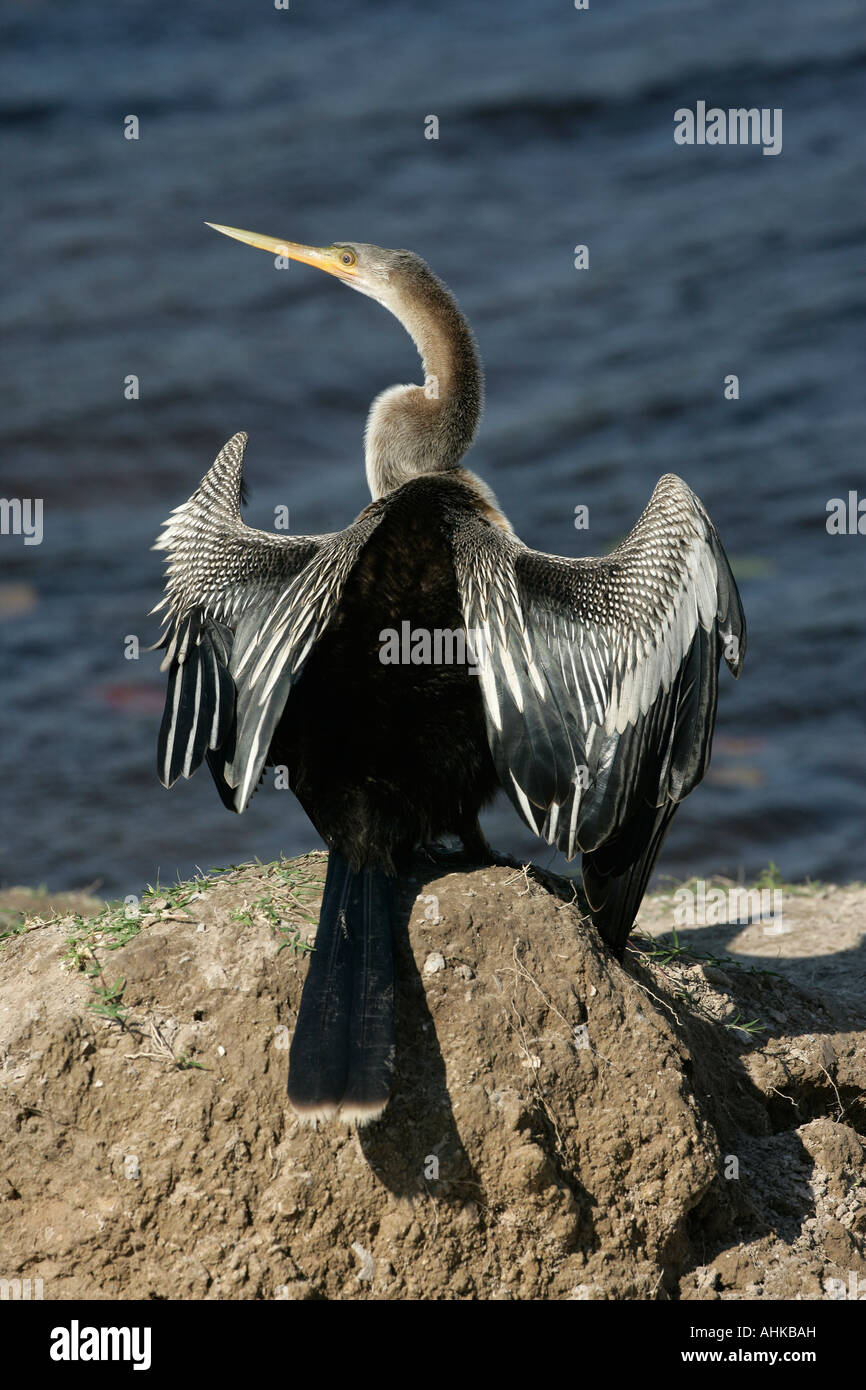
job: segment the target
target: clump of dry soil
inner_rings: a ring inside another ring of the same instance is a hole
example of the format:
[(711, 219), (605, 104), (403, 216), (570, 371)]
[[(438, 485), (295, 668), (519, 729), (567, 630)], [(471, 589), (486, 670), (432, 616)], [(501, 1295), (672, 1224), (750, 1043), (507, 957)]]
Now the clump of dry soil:
[[(324, 875), (324, 855), (241, 869), (143, 898), (139, 917), (31, 917), (0, 951), (0, 1276), (42, 1281), (45, 1298), (253, 1298), (500, 1299), (817, 1298), (866, 1274), (863, 1134), (866, 1055), (862, 994), (809, 991), (787, 978), (778, 940), (759, 974), (735, 963), (661, 952), (652, 942), (665, 927), (665, 898), (647, 901), (647, 930), (618, 966), (582, 919), (570, 885), (532, 870), (419, 865), (402, 903), (397, 997), (398, 1073), (392, 1101), (381, 1121), (359, 1132), (335, 1123), (311, 1132), (296, 1121), (285, 1099), (288, 1047), (306, 967), (300, 937), (311, 937)], [(812, 929), (828, 909), (812, 899)]]

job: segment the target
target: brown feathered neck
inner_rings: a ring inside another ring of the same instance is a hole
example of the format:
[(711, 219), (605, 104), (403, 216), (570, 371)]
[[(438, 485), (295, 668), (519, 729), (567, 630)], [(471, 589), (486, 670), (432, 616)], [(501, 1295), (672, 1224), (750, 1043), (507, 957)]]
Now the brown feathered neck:
[(419, 258), (407, 252), (404, 259), (396, 259), (379, 301), (399, 319), (416, 344), (424, 367), (424, 385), (392, 386), (380, 394), (371, 405), (365, 432), (365, 458), (368, 483), (375, 499), (421, 474), (444, 471), (458, 467), (476, 432), (483, 404), (483, 373), (472, 333), (449, 290)]

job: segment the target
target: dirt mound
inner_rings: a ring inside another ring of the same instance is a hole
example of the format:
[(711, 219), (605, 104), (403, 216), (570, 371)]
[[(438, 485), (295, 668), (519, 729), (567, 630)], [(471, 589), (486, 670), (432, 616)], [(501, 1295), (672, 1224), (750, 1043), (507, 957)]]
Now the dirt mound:
[(495, 866), (467, 872), (420, 865), (403, 902), (397, 1007), (398, 1069), (394, 1098), (381, 1121), (359, 1132), (333, 1123), (314, 1132), (299, 1126), (285, 1100), (288, 1051), (324, 874), (324, 855), (237, 869), (84, 917), (30, 918), (0, 952), (0, 1126), (0, 1268), (8, 1279), (41, 1279), (44, 1298), (508, 1298), (823, 1297), (866, 1273), (863, 1251), (864, 1020), (778, 977), (662, 951), (646, 938), (615, 964), (581, 919), (570, 885), (530, 872)]

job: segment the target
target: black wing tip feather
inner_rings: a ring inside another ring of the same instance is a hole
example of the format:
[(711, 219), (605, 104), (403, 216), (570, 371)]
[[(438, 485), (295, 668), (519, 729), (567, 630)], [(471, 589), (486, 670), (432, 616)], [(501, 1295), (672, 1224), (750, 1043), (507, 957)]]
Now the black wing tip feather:
[(716, 624), (720, 657), (724, 659), (733, 677), (737, 680), (742, 672), (747, 646), (747, 625), (740, 595), (729, 559), (717, 531), (707, 517), (708, 536), (716, 565), (718, 598)]
[(596, 852), (584, 856), (582, 866), (583, 885), (592, 921), (602, 939), (621, 961), (659, 854), (677, 808), (677, 803), (667, 802), (663, 807), (643, 807), (617, 838)]

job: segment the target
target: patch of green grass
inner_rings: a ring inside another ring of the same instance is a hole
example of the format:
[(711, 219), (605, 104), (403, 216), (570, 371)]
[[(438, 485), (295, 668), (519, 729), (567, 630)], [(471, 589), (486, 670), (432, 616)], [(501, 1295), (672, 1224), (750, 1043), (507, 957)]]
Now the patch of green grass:
[(250, 902), (245, 902), (232, 913), (232, 919), (251, 927), (255, 920), (264, 919), (278, 935), (283, 937), (277, 953), (287, 948), (299, 954), (311, 951), (313, 946), (301, 937), (301, 929), (314, 929), (318, 920), (318, 905), (321, 898), (321, 871), (325, 858), (323, 854), (314, 853), (295, 860), (281, 859), (267, 865), (257, 865), (259, 882), (263, 878), (275, 886)]
[(680, 945), (676, 929), (672, 927), (670, 943), (663, 937), (656, 938), (640, 932), (633, 932), (628, 947), (652, 963), (663, 966), (673, 963), (698, 964), (719, 967), (733, 966), (749, 974), (778, 977), (778, 972), (752, 966), (747, 966), (732, 956), (718, 956), (713, 953), (697, 951), (692, 945)]
[[(312, 951), (314, 947), (300, 936), (301, 924), (314, 927), (317, 921), (316, 917), (305, 910), (306, 904), (298, 899), (298, 889), (308, 886), (302, 883), (294, 885), (294, 903), (286, 903), (275, 899), (273, 893), (264, 894), (245, 907), (236, 909), (232, 914), (232, 919), (248, 926), (253, 926), (254, 917), (264, 918), (278, 935), (283, 937), (276, 954), (287, 948), (298, 954)], [(283, 883), (288, 881), (284, 874)], [(316, 895), (314, 888), (312, 896)]]
[[(13, 918), (11, 925), (0, 931), (0, 944), (18, 935), (25, 935), (28, 931), (27, 918), (16, 913), (8, 915)], [(4, 913), (0, 920), (1, 921), (7, 916)], [(17, 916), (19, 920), (13, 920)]]
[(125, 981), (120, 979), (109, 985), (96, 951), (117, 951), (138, 936), (142, 929), (144, 915), (153, 910), (151, 904), (165, 897), (159, 890), (149, 887), (142, 896), (140, 904), (128, 903), (125, 898), (107, 902), (101, 912), (90, 918), (75, 913), (70, 917), (64, 961), (71, 969), (84, 972), (90, 980), (94, 997), (87, 1006), (101, 1016), (123, 1027), (130, 1011), (122, 1002)]
[(132, 912), (123, 899), (107, 903), (101, 912), (92, 917), (84, 917), (79, 914), (72, 914), (67, 937), (67, 950), (63, 960), (72, 968), (78, 970), (83, 969), (88, 959), (92, 958), (95, 946), (112, 951), (121, 948), (140, 933), (142, 924), (140, 910)]
[[(695, 951), (692, 946), (681, 946), (675, 928), (670, 942), (650, 937), (643, 933), (634, 933), (629, 947), (637, 957), (648, 965), (656, 967), (665, 980), (674, 997), (687, 1003), (695, 1012), (715, 1023), (719, 1021), (706, 1012), (700, 998), (682, 981), (667, 973), (667, 967), (673, 966), (708, 965), (716, 967), (735, 967), (747, 974), (779, 977), (777, 972), (744, 965), (733, 957)], [(743, 1021), (739, 1010), (732, 1019), (721, 1020), (722, 1027), (752, 1037), (768, 1030), (756, 1019)]]
[[(778, 889), (789, 895), (796, 896), (809, 896), (836, 886), (823, 881), (807, 877), (803, 882), (784, 881), (780, 871), (774, 862), (770, 861), (768, 865), (757, 878), (754, 887), (761, 889)], [(840, 889), (857, 889), (865, 886), (862, 881), (853, 881), (842, 885), (838, 885)]]
[(106, 982), (101, 967), (94, 956), (85, 971), (93, 983), (92, 987), (95, 998), (89, 1002), (88, 1007), (97, 1014), (123, 1026), (130, 1011), (122, 1002), (125, 979), (119, 978), (112, 986)]
[[(321, 877), (326, 855), (316, 851), (295, 860), (280, 859), (264, 866), (259, 860), (211, 868), (206, 876), (200, 870), (193, 879), (169, 884), (148, 884), (138, 900), (134, 895), (105, 902), (93, 916), (78, 912), (65, 912), (48, 918), (63, 923), (66, 929), (66, 948), (62, 958), (65, 966), (88, 976), (92, 995), (87, 1008), (124, 1029), (131, 1010), (123, 1002), (125, 981), (122, 977), (109, 981), (100, 958), (104, 952), (119, 950), (139, 935), (144, 926), (183, 909), (230, 876), (254, 875), (258, 888), (263, 878), (273, 883), (273, 888), (232, 912), (233, 920), (250, 925), (263, 918), (280, 939), (276, 954), (287, 948), (300, 955), (310, 952), (314, 947), (300, 935), (303, 928), (315, 928), (321, 889)], [(46, 924), (36, 913), (17, 907), (0, 910), (0, 944)], [(185, 1052), (173, 1060), (178, 1070), (207, 1069)], [(44, 887), (33, 892), (32, 898), (50, 897)]]
[(83, 972), (91, 982), (92, 998), (87, 1006), (94, 1012), (123, 1027), (129, 1011), (122, 1003), (125, 981), (121, 978), (109, 985), (95, 949), (116, 950), (138, 935), (141, 928), (140, 919), (126, 916), (126, 903), (122, 901), (107, 903), (103, 911), (93, 918), (84, 918), (75, 913), (71, 918), (64, 961), (72, 969)]
[(181, 1052), (174, 1060), (174, 1064), (178, 1070), (198, 1069), (205, 1070), (208, 1069), (201, 1063), (194, 1061), (187, 1052)]
[(730, 1020), (723, 1021), (725, 1028), (752, 1036), (766, 1032), (767, 1028), (756, 1019), (745, 1022), (741, 1022), (741, 1015), (738, 1011), (734, 1018)]
[(782, 876), (780, 871), (773, 861), (770, 861), (768, 865), (757, 878), (754, 886), (761, 890), (768, 890), (783, 889), (783, 884)]
[(308, 942), (300, 937), (299, 933), (296, 928), (292, 933), (286, 932), (286, 939), (278, 946), (276, 954), (279, 955), (283, 950), (288, 948), (294, 953), (301, 956), (306, 953), (310, 953), (315, 949), (312, 943)]
[[(141, 913), (154, 910), (153, 903), (163, 902), (167, 905), (159, 910), (170, 911), (182, 908), (213, 886), (215, 879), (203, 876), (187, 881), (178, 880), (176, 884), (164, 885), (157, 880), (156, 886), (148, 885), (142, 894), (141, 901)], [(214, 872), (230, 872), (228, 870)]]
[(64, 962), (72, 969), (84, 972), (93, 982), (94, 998), (88, 1006), (101, 1016), (123, 1025), (129, 1011), (122, 1003), (124, 982), (120, 980), (110, 986), (103, 973), (97, 952), (119, 950), (141, 933), (145, 917), (152, 915), (158, 919), (162, 914), (182, 909), (213, 882), (207, 878), (198, 876), (191, 880), (164, 885), (158, 881), (155, 885), (148, 884), (137, 902), (133, 896), (108, 901), (99, 913), (91, 917), (74, 914), (70, 916)]
[[(733, 888), (747, 892), (751, 889), (777, 889), (791, 895), (808, 895), (823, 891), (831, 885), (819, 880), (806, 879), (801, 883), (784, 881), (780, 869), (771, 860), (751, 884), (740, 883), (724, 876), (714, 876), (702, 879), (697, 876), (681, 879), (665, 875), (660, 876), (659, 886), (649, 897), (668, 898), (683, 890), (696, 894), (702, 884), (707, 893), (718, 888), (725, 892)], [(854, 882), (843, 886), (854, 888), (863, 887), (862, 883)]]

